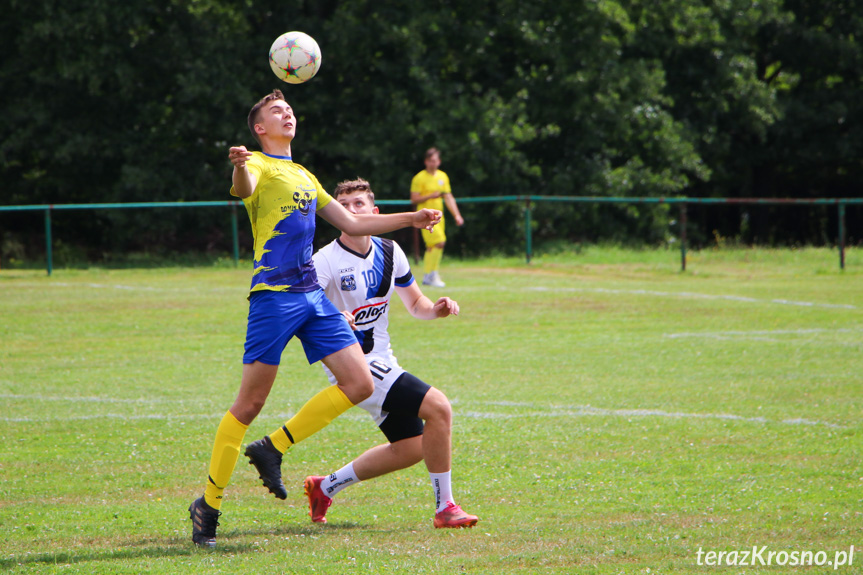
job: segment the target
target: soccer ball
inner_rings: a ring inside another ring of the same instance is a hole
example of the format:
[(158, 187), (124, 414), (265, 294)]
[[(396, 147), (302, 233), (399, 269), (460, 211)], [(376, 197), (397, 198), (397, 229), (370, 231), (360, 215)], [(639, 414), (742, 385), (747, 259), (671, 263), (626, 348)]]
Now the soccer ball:
[(293, 84), (303, 83), (313, 78), (321, 66), (321, 51), (315, 40), (307, 34), (297, 31), (292, 31), (279, 36), (272, 45), (269, 52), (269, 61), (271, 68), (278, 78), (285, 82)]

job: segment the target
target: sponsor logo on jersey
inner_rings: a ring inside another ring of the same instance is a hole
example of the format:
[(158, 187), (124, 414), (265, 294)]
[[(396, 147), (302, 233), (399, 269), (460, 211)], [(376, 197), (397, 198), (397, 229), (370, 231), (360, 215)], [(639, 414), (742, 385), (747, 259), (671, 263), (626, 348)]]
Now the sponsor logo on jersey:
[(371, 324), (379, 318), (386, 313), (389, 302), (387, 301), (382, 302), (361, 307), (353, 311), (356, 326)]
[(355, 291), (357, 288), (355, 277), (352, 273), (348, 275), (341, 275), (341, 291)]
[(340, 269), (339, 272), (341, 274), (346, 274), (350, 272), (352, 272), (356, 269), (353, 267), (347, 267), (349, 268)]
[(296, 204), (298, 209), (304, 217), (309, 214), (311, 206), (311, 198), (312, 200), (311, 192), (317, 191), (314, 188), (310, 189), (305, 189), (298, 185), (299, 191), (294, 192), (293, 196), (293, 200)]

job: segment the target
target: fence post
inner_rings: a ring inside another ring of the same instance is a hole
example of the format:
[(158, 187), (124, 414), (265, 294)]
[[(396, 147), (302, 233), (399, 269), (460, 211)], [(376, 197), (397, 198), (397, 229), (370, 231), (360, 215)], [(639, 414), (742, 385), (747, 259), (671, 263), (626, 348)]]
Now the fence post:
[(525, 247), (526, 251), (526, 263), (530, 265), (532, 254), (532, 211), (530, 198), (527, 198), (525, 206), (525, 223), (526, 245)]
[(232, 237), (233, 256), (234, 266), (237, 267), (239, 258), (239, 245), (238, 232), (237, 209), (236, 204), (231, 204), (231, 215)]
[(681, 233), (680, 231), (681, 249), (681, 271), (686, 272), (686, 243), (687, 235), (686, 237), (687, 221), (687, 206), (685, 202), (681, 203), (680, 214), (680, 225)]
[(45, 219), (44, 217), (46, 249), (46, 267), (47, 275), (51, 276), (53, 267), (52, 238), (51, 207), (50, 206), (44, 210)]
[(838, 216), (839, 236), (838, 240), (840, 260), (840, 269), (845, 270), (845, 204), (842, 202), (838, 202)]

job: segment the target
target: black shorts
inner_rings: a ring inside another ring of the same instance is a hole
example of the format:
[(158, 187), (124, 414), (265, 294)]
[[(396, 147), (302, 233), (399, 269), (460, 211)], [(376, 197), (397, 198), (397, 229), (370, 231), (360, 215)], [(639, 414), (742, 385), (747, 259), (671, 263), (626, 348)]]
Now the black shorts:
[(426, 395), (431, 388), (430, 386), (408, 372), (404, 372), (398, 377), (389, 390), (381, 407), (383, 411), (388, 412), (386, 418), (380, 423), (379, 428), (390, 443), (422, 435), (424, 427), (423, 420), (418, 415), (420, 407)]

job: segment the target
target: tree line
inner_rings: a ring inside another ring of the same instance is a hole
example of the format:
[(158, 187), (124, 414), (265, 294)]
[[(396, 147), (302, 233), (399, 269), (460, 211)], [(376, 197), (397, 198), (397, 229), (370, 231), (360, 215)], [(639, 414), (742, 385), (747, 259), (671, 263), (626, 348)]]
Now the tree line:
[[(282, 88), (300, 118), (294, 160), (310, 168), (329, 190), (341, 179), (363, 176), (371, 182), (378, 198), (407, 199), (410, 177), (422, 168), (422, 151), (436, 145), (457, 195), (541, 194), (556, 195), (737, 197), (860, 197), (863, 150), (863, 50), (863, 16), (853, 0), (562, 0), (554, 3), (507, 0), (374, 1), (142, 0), (4, 0), (1, 27), (0, 169), (5, 183), (2, 204), (75, 203), (228, 199), (230, 169), (225, 151), (230, 144), (254, 145), (244, 121), (251, 104), (274, 87)], [(141, 250), (226, 250), (229, 233), (224, 212), (186, 210), (77, 212), (55, 217), (58, 235), (94, 254)], [(536, 241), (615, 241), (657, 244), (680, 232), (675, 213), (663, 207), (556, 206), (536, 209)], [(831, 244), (836, 236), (835, 212), (824, 208), (718, 208), (692, 210), (689, 236), (707, 243), (715, 233), (748, 242)], [(468, 224), (451, 238), (455, 252), (517, 251), (522, 231), (520, 205), (467, 209)], [(320, 75), (302, 86), (284, 85), (273, 76), (265, 60), (272, 40), (287, 30), (302, 30), (316, 38), (324, 54)], [(38, 250), (39, 220), (0, 214), (3, 246)], [(859, 241), (863, 210), (848, 208), (848, 226), (852, 241)]]

